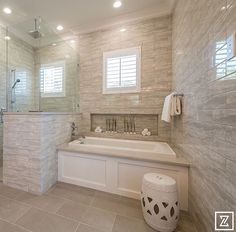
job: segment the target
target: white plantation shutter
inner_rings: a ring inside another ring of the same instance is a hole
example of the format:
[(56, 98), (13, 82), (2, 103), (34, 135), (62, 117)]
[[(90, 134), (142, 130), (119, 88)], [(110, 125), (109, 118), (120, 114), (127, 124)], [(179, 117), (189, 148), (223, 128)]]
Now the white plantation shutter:
[(41, 91), (41, 95), (44, 97), (60, 97), (65, 95), (64, 90), (64, 80), (65, 66), (65, 62), (59, 62), (55, 63), (47, 64), (41, 66), (40, 71), (40, 79)]
[(140, 48), (133, 48), (129, 49), (120, 50), (112, 52), (104, 53), (104, 76), (103, 93), (122, 93), (135, 92), (139, 91), (140, 87)]

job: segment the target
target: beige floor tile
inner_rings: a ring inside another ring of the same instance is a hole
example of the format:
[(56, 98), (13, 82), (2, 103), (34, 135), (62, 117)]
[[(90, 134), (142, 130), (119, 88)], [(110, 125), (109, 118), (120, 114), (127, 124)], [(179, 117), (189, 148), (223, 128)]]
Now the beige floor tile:
[(176, 228), (176, 232), (197, 232), (196, 228), (191, 218), (187, 213), (183, 212), (181, 212), (180, 215), (180, 219), (178, 227)]
[(103, 210), (91, 207), (86, 211), (86, 212), (81, 221), (82, 222), (98, 229), (103, 230), (111, 230), (114, 224), (115, 219), (116, 215), (113, 213)]
[(120, 216), (118, 215), (116, 218), (114, 226), (112, 232), (155, 232), (155, 230), (154, 230), (145, 223), (144, 220), (142, 220), (131, 218)]
[(95, 228), (97, 227), (92, 227), (84, 224), (80, 224), (76, 232), (111, 232), (111, 230), (102, 230)]
[(53, 187), (60, 187), (66, 189), (72, 190), (78, 192), (84, 192), (90, 196), (94, 196), (96, 191), (97, 190), (94, 190), (92, 189), (79, 186), (66, 183), (60, 182), (59, 182)]
[(26, 230), (22, 228), (21, 228), (18, 226), (8, 223), (4, 221), (0, 220), (0, 231), (3, 232), (28, 232), (28, 230)]
[(60, 215), (76, 220), (81, 220), (84, 215), (88, 209), (88, 206), (83, 204), (78, 204), (72, 201), (69, 201), (64, 204), (63, 205), (57, 212), (58, 215)]
[(26, 192), (16, 189), (12, 188), (7, 186), (2, 183), (0, 183), (0, 196), (4, 196), (11, 199), (14, 199), (24, 193)]
[(48, 212), (56, 212), (67, 200), (62, 199), (60, 198), (47, 195), (43, 195), (39, 196), (29, 193), (24, 193), (16, 198), (16, 200), (35, 207)]
[(30, 209), (30, 206), (25, 205), (10, 199), (4, 197), (0, 197), (0, 219), (6, 220), (6, 221), (14, 223), (18, 219)]
[(34, 232), (73, 232), (77, 229), (78, 223), (74, 221), (65, 218), (54, 214), (47, 213), (47, 212), (32, 208), (23, 216), (15, 223), (25, 228)]
[(11, 224), (8, 223), (4, 221), (0, 220), (0, 231), (3, 232), (28, 232), (27, 230), (23, 229), (18, 226)]
[(92, 191), (88, 189), (76, 187), (70, 185), (66, 185), (58, 184), (60, 185), (56, 185), (53, 189), (48, 192), (48, 195), (55, 196), (66, 199), (74, 201), (78, 203), (81, 203), (89, 205), (92, 201), (94, 198), (94, 191)]
[(95, 207), (107, 210), (118, 214), (122, 216), (127, 216), (136, 218), (141, 219), (143, 218), (142, 212), (141, 205), (139, 201), (127, 198), (121, 197), (119, 198), (115, 197), (115, 198), (103, 196), (104, 195), (99, 195), (101, 196), (96, 196), (92, 204), (93, 207)]

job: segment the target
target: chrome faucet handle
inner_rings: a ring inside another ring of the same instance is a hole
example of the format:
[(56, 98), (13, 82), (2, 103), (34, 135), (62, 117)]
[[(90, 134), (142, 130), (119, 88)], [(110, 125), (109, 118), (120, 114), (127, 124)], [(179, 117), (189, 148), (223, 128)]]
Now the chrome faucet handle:
[(72, 122), (71, 125), (72, 130), (73, 129), (77, 129), (77, 127), (75, 123), (76, 122)]

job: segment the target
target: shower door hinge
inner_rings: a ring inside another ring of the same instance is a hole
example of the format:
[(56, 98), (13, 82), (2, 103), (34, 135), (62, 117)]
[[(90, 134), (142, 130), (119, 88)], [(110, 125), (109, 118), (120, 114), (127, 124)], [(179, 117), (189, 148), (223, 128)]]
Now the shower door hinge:
[(0, 123), (3, 123), (3, 113), (7, 111), (6, 110), (5, 108), (1, 108), (0, 115)]

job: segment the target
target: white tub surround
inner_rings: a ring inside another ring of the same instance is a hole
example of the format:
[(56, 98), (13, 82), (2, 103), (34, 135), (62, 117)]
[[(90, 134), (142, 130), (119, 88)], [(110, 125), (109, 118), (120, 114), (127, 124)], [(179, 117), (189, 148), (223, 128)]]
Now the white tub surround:
[(29, 113), (6, 113), (4, 116), (4, 133), (3, 156), (3, 181), (6, 185), (26, 191), (38, 194), (46, 192), (57, 180), (58, 175), (57, 170), (58, 165), (57, 160), (56, 146), (64, 143), (70, 141), (71, 130), (70, 126), (71, 122), (76, 120), (77, 114), (44, 113), (40, 112), (35, 113), (31, 112)]
[(176, 156), (175, 152), (166, 143), (139, 141), (126, 140), (108, 139), (91, 137), (87, 137), (82, 142), (85, 144), (81, 144), (77, 141), (58, 147), (59, 162), (58, 173), (58, 177), (59, 181), (78, 185), (125, 196), (137, 199), (139, 199), (143, 175), (149, 172), (155, 172), (165, 174), (174, 178), (177, 183), (180, 202), (180, 207), (183, 211), (188, 209), (188, 168), (189, 164), (184, 158)]

